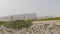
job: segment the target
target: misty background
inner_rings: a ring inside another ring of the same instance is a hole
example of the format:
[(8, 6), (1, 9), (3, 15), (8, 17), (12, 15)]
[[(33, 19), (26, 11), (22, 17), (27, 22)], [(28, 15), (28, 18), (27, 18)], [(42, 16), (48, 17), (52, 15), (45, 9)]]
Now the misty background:
[(44, 16), (52, 16), (50, 15), (55, 16), (60, 16), (60, 0), (0, 0), (0, 17), (3, 16), (7, 16), (11, 15), (22, 14), (33, 13), (37, 13), (38, 18), (39, 17)]

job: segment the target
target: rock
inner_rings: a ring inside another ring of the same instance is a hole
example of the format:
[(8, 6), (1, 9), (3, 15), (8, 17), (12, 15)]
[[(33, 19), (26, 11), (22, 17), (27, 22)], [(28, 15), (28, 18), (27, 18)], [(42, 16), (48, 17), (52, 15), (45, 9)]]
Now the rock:
[[(33, 23), (33, 25), (31, 27), (27, 28), (23, 28), (19, 30), (9, 29), (3, 26), (0, 26), (0, 34), (60, 34), (60, 24), (59, 26), (60, 22), (59, 20), (59, 22), (57, 21), (40, 21), (42, 22), (38, 21), (37, 23)], [(57, 24), (57, 22), (58, 22), (58, 23)]]

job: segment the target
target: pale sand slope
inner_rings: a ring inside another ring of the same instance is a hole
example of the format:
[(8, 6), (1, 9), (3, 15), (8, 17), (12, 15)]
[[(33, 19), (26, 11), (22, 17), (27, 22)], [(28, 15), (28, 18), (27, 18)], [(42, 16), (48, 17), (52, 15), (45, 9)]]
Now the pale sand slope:
[(31, 22), (34, 24), (32, 26), (26, 29), (27, 28), (23, 28), (19, 30), (16, 30), (8, 29), (4, 27), (0, 27), (1, 29), (0, 30), (0, 34), (60, 34), (60, 20), (52, 20), (48, 21), (37, 21)]

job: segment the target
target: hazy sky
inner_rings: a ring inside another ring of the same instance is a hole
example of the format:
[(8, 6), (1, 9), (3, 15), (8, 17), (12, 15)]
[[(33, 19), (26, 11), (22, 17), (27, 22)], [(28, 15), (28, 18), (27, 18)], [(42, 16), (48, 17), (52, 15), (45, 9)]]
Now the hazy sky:
[(48, 16), (49, 15), (60, 16), (60, 0), (0, 0), (0, 16), (5, 16), (18, 14), (27, 13), (37, 13), (38, 16)]

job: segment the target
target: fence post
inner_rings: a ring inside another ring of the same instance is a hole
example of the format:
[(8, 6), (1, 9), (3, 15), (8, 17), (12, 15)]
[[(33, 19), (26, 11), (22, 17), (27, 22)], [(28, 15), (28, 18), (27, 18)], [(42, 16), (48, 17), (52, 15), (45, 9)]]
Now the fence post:
[(13, 20), (13, 16), (11, 16), (11, 24)]
[(25, 13), (24, 15), (24, 21), (25, 19)]

